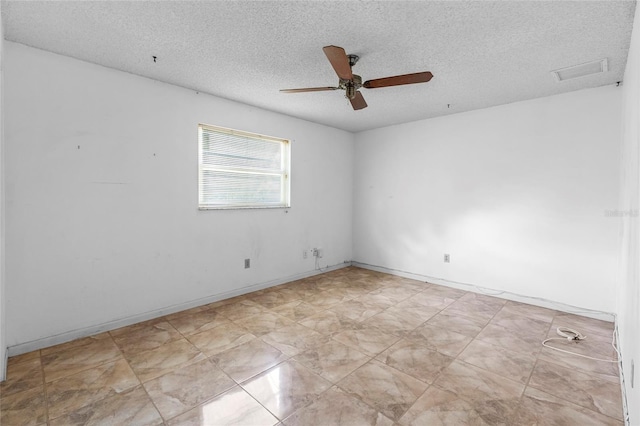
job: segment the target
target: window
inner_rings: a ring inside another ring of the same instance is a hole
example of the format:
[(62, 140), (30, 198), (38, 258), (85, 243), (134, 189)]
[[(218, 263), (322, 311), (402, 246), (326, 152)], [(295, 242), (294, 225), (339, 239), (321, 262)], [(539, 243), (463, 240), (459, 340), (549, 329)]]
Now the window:
[(198, 128), (199, 140), (199, 209), (267, 208), (282, 208), (290, 206), (289, 187), (289, 171), (290, 167), (289, 156), (289, 140), (271, 137), (201, 124)]

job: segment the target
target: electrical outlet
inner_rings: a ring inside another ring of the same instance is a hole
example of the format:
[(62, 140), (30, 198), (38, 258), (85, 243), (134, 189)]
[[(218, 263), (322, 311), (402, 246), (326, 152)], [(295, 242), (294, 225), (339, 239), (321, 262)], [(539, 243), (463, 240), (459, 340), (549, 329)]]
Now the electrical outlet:
[(246, 269), (250, 268), (250, 258), (249, 260), (248, 258), (244, 260), (244, 268)]
[(450, 255), (448, 254), (444, 254), (444, 262), (446, 263), (450, 263)]
[(313, 248), (312, 250), (311, 248), (312, 255), (315, 257), (319, 256), (318, 255), (318, 250), (317, 248)]
[(308, 252), (307, 250), (303, 250), (302, 255), (303, 259), (307, 259), (308, 257)]
[(323, 256), (323, 250), (322, 248), (318, 248), (317, 250), (316, 248), (317, 256), (318, 258), (322, 258)]

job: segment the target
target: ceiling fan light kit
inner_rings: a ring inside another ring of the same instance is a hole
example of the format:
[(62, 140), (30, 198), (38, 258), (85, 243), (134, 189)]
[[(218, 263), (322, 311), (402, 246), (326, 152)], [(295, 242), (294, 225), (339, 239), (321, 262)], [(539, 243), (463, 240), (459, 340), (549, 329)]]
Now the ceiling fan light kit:
[(347, 55), (343, 48), (335, 46), (325, 46), (323, 50), (339, 79), (337, 87), (322, 87), (291, 89), (282, 89), (281, 92), (288, 93), (294, 93), (337, 90), (345, 90), (345, 98), (349, 99), (354, 110), (358, 110), (368, 107), (359, 89), (363, 87), (369, 89), (402, 85), (429, 82), (434, 75), (430, 72), (421, 72), (369, 80), (363, 83), (361, 76), (352, 73), (352, 67), (358, 62), (359, 57), (353, 54)]

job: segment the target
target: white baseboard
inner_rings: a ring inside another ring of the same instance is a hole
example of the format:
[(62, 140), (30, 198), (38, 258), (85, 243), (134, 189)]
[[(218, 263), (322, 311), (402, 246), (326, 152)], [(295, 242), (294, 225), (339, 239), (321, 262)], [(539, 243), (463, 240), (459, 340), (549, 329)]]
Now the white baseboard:
[(256, 291), (327, 272), (351, 266), (350, 261), (336, 265), (329, 266), (321, 270), (314, 270), (264, 282), (247, 286), (229, 291), (182, 303), (143, 313), (118, 319), (101, 324), (85, 327), (51, 336), (15, 345), (8, 348), (7, 352), (8, 356), (14, 356), (82, 338), (152, 319), (222, 300)]
[(521, 295), (505, 291), (487, 288), (473, 284), (456, 282), (424, 275), (358, 262), (352, 261), (352, 266), (363, 268), (416, 280), (472, 292), (528, 304), (556, 310), (561, 312), (570, 313), (610, 322), (615, 322), (615, 313), (610, 313), (587, 309), (558, 302), (536, 297)]

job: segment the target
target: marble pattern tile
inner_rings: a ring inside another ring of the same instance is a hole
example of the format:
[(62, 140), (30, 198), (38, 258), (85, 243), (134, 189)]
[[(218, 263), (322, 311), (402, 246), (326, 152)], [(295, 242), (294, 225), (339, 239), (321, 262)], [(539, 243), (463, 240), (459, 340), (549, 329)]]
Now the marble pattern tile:
[(456, 301), (456, 299), (447, 297), (433, 292), (424, 291), (413, 296), (408, 300), (400, 303), (398, 306), (403, 306), (404, 303), (411, 302), (419, 304), (426, 307), (435, 308), (442, 310)]
[(182, 315), (176, 314), (168, 318), (168, 320), (172, 326), (185, 336), (202, 332), (216, 327), (220, 325), (228, 324), (230, 320), (225, 317), (214, 309), (204, 309)]
[(472, 404), (484, 420), (492, 424), (506, 423), (517, 407), (521, 396), (524, 390), (524, 384), (511, 380), (460, 361), (456, 360), (445, 369), (434, 383), (435, 387), (455, 394), (460, 398)]
[(356, 321), (362, 321), (375, 315), (383, 311), (384, 308), (374, 304), (362, 300), (362, 298), (357, 298), (359, 299), (350, 300), (331, 307), (330, 310), (346, 318)]
[(6, 380), (0, 383), (0, 395), (6, 396), (29, 389), (36, 387), (41, 387), (44, 383), (44, 377), (40, 357), (35, 357), (19, 363), (12, 363), (7, 366), (6, 375)]
[(34, 426), (46, 423), (46, 404), (44, 390), (44, 386), (39, 386), (20, 392), (9, 395), (0, 394), (0, 424), (5, 425)]
[(619, 382), (614, 378), (604, 374), (587, 374), (575, 369), (565, 367), (549, 362), (538, 360), (529, 382), (529, 386), (548, 393), (554, 396), (568, 400), (580, 406), (616, 419), (622, 420), (621, 399), (621, 392)]
[(257, 338), (246, 329), (234, 323), (229, 323), (192, 335), (186, 337), (192, 343), (206, 355), (211, 356), (217, 354)]
[(124, 359), (98, 366), (60, 379), (47, 384), (48, 418), (53, 419), (67, 414), (102, 399), (122, 392), (137, 386), (140, 382)]
[(317, 374), (333, 383), (336, 383), (343, 378), (370, 360), (368, 356), (350, 347), (336, 341), (332, 340), (325, 344), (298, 354), (293, 359), (299, 362)]
[(536, 360), (536, 356), (520, 352), (516, 352), (478, 340), (473, 340), (457, 358), (467, 363), (510, 379), (519, 381), (526, 384), (531, 374)]
[(382, 331), (373, 327), (365, 327), (361, 329), (348, 330), (335, 334), (332, 338), (369, 356), (374, 357), (398, 341), (400, 337)]
[(272, 312), (266, 312), (264, 313), (244, 318), (235, 321), (235, 323), (247, 329), (255, 336), (261, 336), (277, 330), (281, 328), (295, 324), (292, 320)]
[(251, 300), (243, 298), (237, 302), (226, 304), (216, 308), (216, 311), (231, 320), (238, 320), (242, 318), (267, 312), (267, 308)]
[(480, 333), (487, 323), (488, 320), (481, 318), (469, 316), (464, 316), (454, 313), (443, 311), (427, 321), (427, 324), (438, 327), (474, 338)]
[(353, 397), (336, 387), (333, 387), (321, 395), (318, 399), (308, 406), (299, 410), (284, 420), (283, 425), (288, 426), (331, 425), (360, 426), (393, 426), (393, 421), (381, 413), (357, 398)]
[(338, 386), (344, 391), (358, 398), (393, 420), (398, 420), (427, 388), (427, 384), (382, 363), (372, 360), (339, 382)]
[(377, 360), (384, 363), (426, 383), (433, 383), (443, 369), (447, 367), (454, 359), (454, 358), (433, 350), (423, 343), (423, 339), (407, 339), (405, 338), (396, 343), (388, 349), (376, 357)]
[(126, 356), (142, 352), (156, 348), (165, 344), (182, 338), (182, 336), (168, 321), (160, 321), (158, 322), (150, 323), (145, 327), (140, 327), (129, 333), (117, 333), (113, 338), (118, 346)]
[(321, 311), (321, 309), (314, 306), (301, 300), (295, 300), (295, 301), (284, 304), (271, 309), (274, 312), (285, 317), (294, 321), (301, 321)]
[(242, 384), (244, 389), (273, 414), (281, 420), (288, 416), (298, 409), (307, 405), (313, 401), (323, 392), (333, 385), (296, 361), (285, 361), (266, 371)]
[(426, 346), (432, 349), (447, 355), (455, 357), (472, 341), (472, 337), (452, 331), (445, 327), (441, 327), (436, 325), (432, 325), (428, 322), (409, 333), (407, 337), (414, 339), (421, 339)]
[(534, 388), (527, 388), (524, 394), (521, 404), (511, 420), (511, 424), (548, 425), (570, 425), (593, 426), (609, 425), (614, 426), (622, 426), (624, 422), (603, 415), (597, 412), (589, 410), (565, 400), (555, 397), (549, 394)]
[(56, 380), (96, 366), (122, 358), (122, 353), (111, 338), (96, 340), (84, 345), (70, 348), (48, 354), (41, 357), (46, 382)]
[(474, 318), (478, 318), (484, 320), (487, 322), (492, 319), (501, 308), (501, 306), (488, 305), (483, 303), (462, 301), (462, 297), (444, 309), (443, 312), (458, 315), (466, 316)]
[(35, 350), (37, 351), (33, 351), (26, 353), (9, 357), (8, 360), (7, 365), (10, 366), (24, 362), (29, 361), (40, 358), (40, 350)]
[(516, 352), (537, 356), (543, 348), (542, 344), (542, 340), (539, 336), (531, 335), (528, 333), (516, 332), (494, 324), (490, 323), (478, 334), (477, 339), (478, 340)]
[(497, 325), (517, 333), (521, 333), (524, 329), (529, 335), (542, 338), (548, 332), (550, 325), (548, 322), (526, 317), (512, 311), (502, 309), (494, 316), (490, 323), (494, 325)]
[(141, 385), (123, 392), (108, 397), (74, 411), (69, 414), (50, 421), (50, 426), (101, 425), (125, 425), (148, 426), (162, 425), (163, 421), (160, 415), (144, 390)]
[(128, 359), (130, 365), (134, 372), (143, 383), (163, 375), (177, 368), (205, 359), (205, 355), (187, 340), (183, 339), (174, 341), (148, 351), (135, 354)]
[(244, 344), (215, 355), (211, 357), (215, 364), (229, 376), (238, 383), (242, 382), (274, 366), (287, 359), (288, 357), (280, 351), (272, 346), (258, 339), (255, 339)]
[(283, 327), (270, 333), (261, 336), (261, 340), (278, 349), (285, 354), (290, 357), (306, 350), (320, 346), (326, 343), (330, 338), (327, 336), (310, 329), (299, 324), (292, 325)]
[(502, 309), (502, 311), (515, 314), (545, 322), (551, 323), (558, 312), (554, 310), (537, 306), (522, 303), (508, 300)]
[[(496, 423), (485, 421), (482, 416), (475, 408), (473, 404), (459, 398), (456, 394), (431, 386), (424, 393), (399, 420), (399, 424), (405, 426), (441, 426), (462, 425), (487, 426), (496, 424)], [(496, 419), (487, 419), (491, 421)]]
[(39, 351), (41, 355), (47, 355), (52, 353), (61, 351), (82, 346), (91, 343), (95, 342), (102, 339), (112, 339), (109, 333), (106, 332), (82, 338), (81, 338), (42, 349)]
[(336, 313), (330, 310), (324, 310), (305, 319), (299, 322), (302, 325), (313, 330), (325, 335), (332, 335), (345, 330), (346, 329), (355, 329), (362, 328), (361, 324), (342, 315)]
[(207, 426), (211, 425), (244, 426), (254, 425), (267, 426), (278, 424), (278, 419), (274, 416), (241, 388), (237, 386), (228, 391), (212, 399), (189, 411), (172, 419), (167, 422), (167, 426)]
[(194, 308), (9, 358), (7, 382), (0, 384), (0, 425), (57, 425), (222, 425), (440, 425), (600, 424), (623, 425), (618, 364), (590, 360), (541, 347), (542, 339), (555, 336), (556, 326), (570, 326), (589, 336), (582, 342), (555, 340), (548, 343), (584, 355), (613, 359), (616, 355), (611, 343), (613, 324), (588, 318), (354, 267), (347, 267)]
[(422, 312), (416, 312), (409, 309), (404, 309), (396, 307), (391, 307), (384, 311), (371, 317), (364, 321), (367, 326), (371, 326), (379, 329), (387, 333), (396, 335), (401, 337), (406, 335), (422, 324), (432, 316), (440, 312), (435, 309), (423, 308)]
[(234, 387), (236, 383), (221, 370), (209, 359), (205, 359), (172, 371), (145, 383), (144, 387), (163, 418), (169, 419), (181, 414), (210, 399)]

